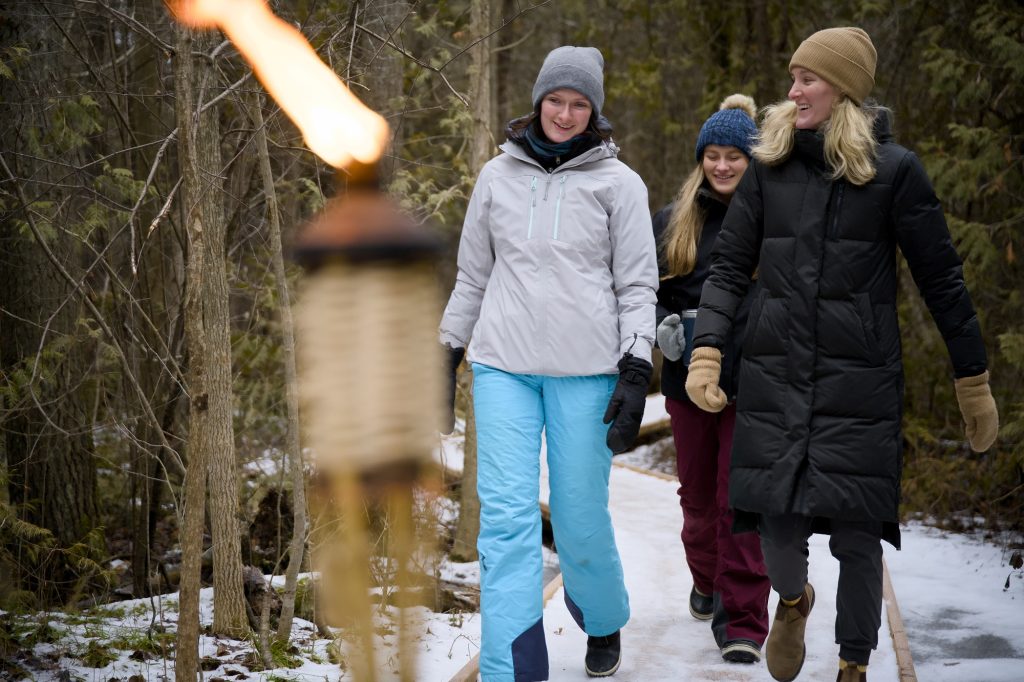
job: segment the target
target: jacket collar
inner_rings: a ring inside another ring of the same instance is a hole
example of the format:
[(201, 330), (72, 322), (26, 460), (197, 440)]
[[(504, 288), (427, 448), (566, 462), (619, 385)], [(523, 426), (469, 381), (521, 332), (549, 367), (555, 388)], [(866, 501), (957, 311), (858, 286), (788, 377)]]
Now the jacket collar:
[[(824, 156), (824, 133), (819, 130), (796, 130), (794, 140), (794, 152), (820, 170), (828, 172), (830, 170)], [(893, 119), (891, 109), (879, 106), (869, 109), (874, 115), (872, 133), (876, 141), (881, 144), (893, 141), (892, 126)]]
[[(553, 173), (578, 166), (587, 163), (604, 159), (617, 157), (619, 149), (612, 141), (608, 141), (586, 151), (562, 164), (551, 171)], [(508, 139), (498, 148), (516, 159), (538, 167), (546, 173), (548, 172), (538, 161), (530, 156), (522, 146)]]
[(697, 191), (697, 199), (706, 210), (720, 210), (724, 212), (728, 207), (728, 203), (726, 202), (707, 185), (703, 184)]

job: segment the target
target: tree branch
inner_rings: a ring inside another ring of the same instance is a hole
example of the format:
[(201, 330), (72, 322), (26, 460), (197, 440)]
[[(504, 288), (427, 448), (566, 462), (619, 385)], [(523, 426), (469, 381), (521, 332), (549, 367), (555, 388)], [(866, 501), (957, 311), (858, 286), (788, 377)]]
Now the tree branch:
[(168, 43), (162, 40), (146, 26), (137, 20), (111, 7), (101, 0), (77, 0), (82, 4), (92, 5), (96, 6), (131, 29), (145, 36), (162, 50), (169, 56), (173, 55), (177, 52), (174, 47)]
[(464, 105), (468, 107), (469, 103), (467, 99), (453, 87), (441, 70), (428, 64), (393, 42), (364, 26), (356, 24), (356, 28), (359, 30), (389, 46), (418, 65), (438, 75), (449, 89), (459, 100)]

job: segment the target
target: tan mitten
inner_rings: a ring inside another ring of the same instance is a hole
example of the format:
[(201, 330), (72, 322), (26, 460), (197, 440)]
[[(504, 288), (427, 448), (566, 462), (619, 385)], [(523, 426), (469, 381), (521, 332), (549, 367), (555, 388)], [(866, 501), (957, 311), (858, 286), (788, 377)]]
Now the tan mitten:
[(989, 387), (989, 372), (987, 371), (979, 375), (957, 379), (954, 383), (958, 403), (965, 422), (965, 430), (972, 449), (976, 452), (982, 452), (989, 449), (995, 441), (998, 430), (998, 417), (997, 408)]
[(727, 403), (727, 397), (719, 386), (722, 355), (720, 350), (710, 347), (693, 348), (685, 388), (691, 400), (699, 407), (705, 411), (714, 413), (722, 411)]

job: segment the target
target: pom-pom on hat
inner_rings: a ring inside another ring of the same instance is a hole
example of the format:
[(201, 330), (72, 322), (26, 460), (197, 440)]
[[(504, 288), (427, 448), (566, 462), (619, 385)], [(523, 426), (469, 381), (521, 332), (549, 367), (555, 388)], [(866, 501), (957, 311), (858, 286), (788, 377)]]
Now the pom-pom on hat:
[(553, 91), (563, 88), (569, 88), (582, 94), (591, 102), (595, 115), (600, 114), (604, 102), (603, 73), (604, 62), (602, 54), (596, 47), (561, 46), (549, 52), (542, 65), (532, 92), (532, 101), (535, 109), (544, 96)]
[(702, 126), (696, 144), (695, 155), (698, 162), (702, 161), (704, 149), (709, 145), (733, 146), (739, 149), (749, 158), (751, 154), (751, 147), (758, 130), (755, 123), (756, 107), (753, 98), (742, 94), (733, 94), (723, 100), (718, 111), (708, 118)]
[(877, 57), (876, 51), (870, 38), (866, 32), (856, 27), (839, 27), (818, 31), (802, 42), (792, 56), (789, 68), (802, 67), (813, 72), (835, 86), (857, 104), (861, 104), (873, 88)]

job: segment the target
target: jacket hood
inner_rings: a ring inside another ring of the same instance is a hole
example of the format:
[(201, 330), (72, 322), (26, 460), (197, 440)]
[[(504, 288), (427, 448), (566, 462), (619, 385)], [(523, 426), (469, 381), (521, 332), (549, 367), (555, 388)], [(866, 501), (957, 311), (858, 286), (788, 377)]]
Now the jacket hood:
[(882, 143), (890, 142), (894, 140), (893, 129), (893, 113), (889, 108), (876, 105), (868, 107), (874, 114), (873, 134), (877, 142)]

